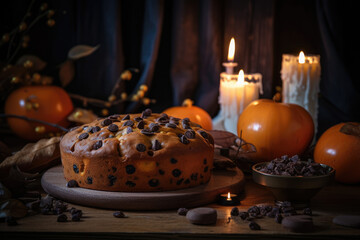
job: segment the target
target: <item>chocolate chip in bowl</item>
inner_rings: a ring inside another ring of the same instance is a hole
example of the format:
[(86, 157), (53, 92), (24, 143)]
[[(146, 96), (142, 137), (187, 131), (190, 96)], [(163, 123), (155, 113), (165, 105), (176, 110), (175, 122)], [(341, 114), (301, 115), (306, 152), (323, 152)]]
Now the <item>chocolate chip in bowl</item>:
[(283, 156), (281, 158), (277, 158), (269, 162), (264, 162), (253, 165), (252, 172), (253, 180), (257, 183), (268, 188), (274, 195), (276, 204), (278, 205), (285, 201), (291, 202), (295, 208), (304, 208), (308, 206), (312, 197), (316, 195), (322, 188), (330, 183), (334, 178), (335, 174), (335, 170), (329, 166), (316, 163), (310, 160), (306, 161), (302, 161), (297, 155), (291, 157)]

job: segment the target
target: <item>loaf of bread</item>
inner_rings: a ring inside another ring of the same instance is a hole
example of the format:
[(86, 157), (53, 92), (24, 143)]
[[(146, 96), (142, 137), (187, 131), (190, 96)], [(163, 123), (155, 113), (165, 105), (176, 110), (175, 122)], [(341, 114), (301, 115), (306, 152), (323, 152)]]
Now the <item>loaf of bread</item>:
[(151, 109), (147, 109), (140, 114), (113, 115), (73, 129), (64, 135), (60, 143), (61, 158), (66, 181), (75, 180), (80, 187), (99, 190), (112, 191), (137, 192), (165, 191), (181, 189), (195, 186), (209, 182), (213, 165), (214, 143), (212, 136), (198, 125), (192, 122), (187, 118), (181, 119), (169, 116), (164, 113), (158, 114), (152, 113)]

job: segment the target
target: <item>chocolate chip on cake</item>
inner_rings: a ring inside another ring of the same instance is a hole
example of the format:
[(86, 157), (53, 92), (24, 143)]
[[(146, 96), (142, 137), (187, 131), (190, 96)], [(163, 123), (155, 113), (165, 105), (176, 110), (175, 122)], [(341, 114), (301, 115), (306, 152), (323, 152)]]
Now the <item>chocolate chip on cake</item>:
[(58, 222), (67, 222), (68, 217), (64, 214), (60, 214), (59, 216), (58, 214), (57, 221)]
[(173, 158), (171, 158), (170, 161), (172, 164), (175, 164), (179, 161), (177, 159)]
[(135, 123), (131, 120), (127, 120), (127, 121), (123, 123), (123, 126), (128, 126), (132, 127), (134, 124)]
[(132, 165), (128, 165), (124, 168), (126, 169), (126, 173), (129, 174), (133, 174), (135, 171), (136, 170), (134, 166)]
[(113, 186), (116, 181), (117, 178), (115, 176), (111, 175), (108, 176), (109, 182), (109, 186)]
[(166, 123), (165, 127), (174, 128), (178, 127), (177, 126), (176, 124), (172, 123)]
[(199, 130), (198, 132), (203, 138), (208, 139), (209, 137), (208, 133), (202, 130)]
[(152, 146), (152, 150), (156, 151), (160, 149), (161, 149), (161, 144), (156, 138), (154, 142), (153, 140)]
[(73, 170), (75, 173), (79, 173), (79, 170), (76, 164), (73, 164)]
[(255, 222), (251, 221), (249, 224), (249, 228), (252, 230), (260, 230), (261, 229), (260, 225)]
[(144, 129), (143, 128), (140, 132), (145, 135), (150, 136), (156, 134), (149, 129), (147, 128)]
[(136, 117), (135, 116), (134, 121), (139, 122), (143, 120), (144, 119), (140, 117)]
[(91, 127), (90, 132), (93, 133), (99, 132), (101, 129), (99, 126), (93, 126), (95, 127)]
[(184, 144), (189, 144), (190, 142), (186, 136), (185, 135), (181, 135), (180, 138), (180, 142)]
[(195, 137), (195, 131), (191, 130), (187, 130), (184, 134), (188, 139), (194, 139)]
[(71, 180), (67, 182), (66, 186), (69, 188), (79, 187), (78, 186), (78, 184), (76, 180)]
[(153, 111), (149, 108), (145, 109), (142, 113), (142, 117), (147, 117), (151, 116), (152, 112)]
[(86, 132), (81, 134), (80, 134), (78, 138), (80, 140), (82, 140), (88, 138), (89, 134)]
[(172, 175), (175, 177), (179, 177), (181, 174), (181, 170), (177, 169), (175, 169), (172, 171)]
[(92, 184), (93, 180), (92, 177), (87, 177), (87, 181), (85, 181), (89, 184)]
[(111, 124), (112, 122), (112, 120), (107, 118), (105, 119), (101, 122), (102, 127), (103, 126), (107, 126)]
[(149, 126), (150, 131), (153, 132), (157, 132), (159, 129), (160, 128), (158, 124), (156, 123), (150, 123)]
[(116, 132), (120, 129), (119, 128), (116, 124), (111, 124), (108, 126), (108, 130), (112, 132)]
[(100, 139), (99, 141), (95, 142), (93, 146), (93, 150), (96, 150), (102, 147), (103, 143)]
[(122, 119), (123, 120), (129, 120), (130, 119), (130, 115), (129, 114), (125, 115)]
[(146, 150), (146, 146), (144, 144), (140, 143), (136, 145), (136, 150), (140, 152), (145, 152)]
[(148, 182), (150, 187), (157, 187), (159, 184), (159, 180), (157, 179), (150, 179), (152, 180), (148, 180), (150, 181)]
[(137, 128), (141, 129), (145, 129), (144, 128), (145, 125), (143, 120), (140, 120), (137, 125)]
[(133, 132), (133, 131), (132, 127), (127, 127), (126, 129), (126, 133), (129, 134), (129, 133)]

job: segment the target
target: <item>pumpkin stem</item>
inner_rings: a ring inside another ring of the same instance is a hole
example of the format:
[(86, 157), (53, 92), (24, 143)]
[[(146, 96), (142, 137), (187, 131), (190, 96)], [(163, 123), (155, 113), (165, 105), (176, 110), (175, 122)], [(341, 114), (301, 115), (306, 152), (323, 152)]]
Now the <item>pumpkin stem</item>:
[(186, 99), (183, 101), (182, 106), (187, 107), (191, 107), (193, 105), (193, 101), (192, 100), (188, 98), (189, 99)]
[(276, 88), (276, 92), (273, 97), (274, 98), (272, 98), (274, 102), (281, 102), (282, 100), (282, 96), (281, 91), (282, 93), (282, 87), (278, 86)]
[(359, 137), (360, 137), (360, 126), (359, 124), (348, 122), (350, 123), (345, 123), (340, 129), (339, 131), (345, 134), (354, 136)]

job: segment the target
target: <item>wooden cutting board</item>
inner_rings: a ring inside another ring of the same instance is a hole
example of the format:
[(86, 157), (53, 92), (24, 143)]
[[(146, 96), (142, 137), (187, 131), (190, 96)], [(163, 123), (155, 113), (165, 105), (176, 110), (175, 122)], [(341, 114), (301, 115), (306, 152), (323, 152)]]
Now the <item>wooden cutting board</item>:
[(82, 188), (70, 188), (66, 187), (66, 181), (63, 175), (63, 170), (62, 166), (56, 166), (46, 171), (43, 176), (41, 182), (43, 189), (51, 195), (59, 199), (81, 205), (100, 208), (126, 210), (159, 210), (176, 209), (182, 207), (190, 208), (205, 205), (217, 201), (219, 194), (230, 192), (239, 194), (243, 191), (245, 183), (244, 175), (242, 171), (236, 168), (233, 170), (214, 170), (211, 178), (209, 182), (205, 184), (196, 187), (174, 191), (154, 192), (116, 192), (100, 191)]

